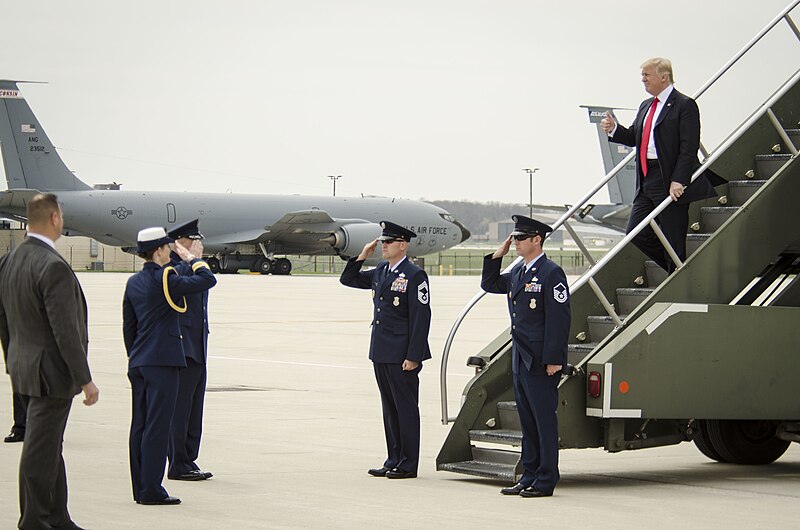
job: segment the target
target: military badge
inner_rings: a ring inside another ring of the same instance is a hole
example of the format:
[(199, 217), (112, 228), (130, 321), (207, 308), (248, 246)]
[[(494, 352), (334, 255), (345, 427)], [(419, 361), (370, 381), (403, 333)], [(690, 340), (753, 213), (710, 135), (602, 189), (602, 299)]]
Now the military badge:
[(524, 292), (528, 293), (533, 292), (533, 287), (535, 286), (531, 283), (526, 283), (524, 287)]
[(405, 278), (396, 278), (392, 283), (390, 290), (396, 292), (406, 292), (407, 288), (408, 280)]
[(542, 285), (538, 283), (534, 283), (533, 286), (532, 292), (537, 293), (542, 291)]
[(397, 307), (400, 305), (400, 300), (398, 296), (395, 296), (393, 300), (393, 304), (396, 308)]
[(529, 306), (532, 309), (536, 309), (537, 305), (536, 300), (535, 298), (531, 298)]
[(422, 304), (428, 304), (429, 300), (429, 290), (428, 286), (427, 281), (423, 281), (418, 287), (418, 294), (417, 292), (418, 301)]
[(568, 299), (568, 292), (567, 287), (562, 283), (560, 283), (554, 287), (553, 292), (554, 296), (554, 300), (560, 303), (565, 303)]

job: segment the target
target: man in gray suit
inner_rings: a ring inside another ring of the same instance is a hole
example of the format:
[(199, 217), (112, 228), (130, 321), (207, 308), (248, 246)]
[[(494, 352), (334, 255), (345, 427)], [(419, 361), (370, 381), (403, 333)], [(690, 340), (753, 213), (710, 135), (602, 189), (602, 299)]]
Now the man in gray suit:
[(90, 406), (98, 401), (99, 390), (92, 380), (87, 360), (88, 335), (86, 302), (78, 280), (68, 264), (55, 249), (54, 242), (62, 234), (63, 216), (55, 194), (38, 194), (27, 203), (28, 237), (13, 252), (0, 259), (0, 334), (7, 371), (10, 375), (14, 392), (29, 397), (26, 433), (20, 461), (19, 488), (21, 517), (18, 526), (23, 529), (79, 528), (71, 519), (67, 509), (67, 483), (62, 451), (62, 441), (73, 397), (83, 391), (85, 405)]

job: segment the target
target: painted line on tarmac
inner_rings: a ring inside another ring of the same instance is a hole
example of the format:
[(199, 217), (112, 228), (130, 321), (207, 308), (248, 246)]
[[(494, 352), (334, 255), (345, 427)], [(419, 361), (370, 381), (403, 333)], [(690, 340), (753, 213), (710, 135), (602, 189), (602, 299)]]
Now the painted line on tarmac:
[(289, 365), (304, 366), (327, 368), (352, 369), (353, 370), (367, 370), (371, 371), (373, 369), (359, 366), (355, 366), (337, 365), (321, 363), (313, 363), (290, 361), (286, 361), (263, 359), (261, 359), (215, 356), (208, 356), (212, 359), (231, 360), (238, 361), (264, 363), (279, 364)]

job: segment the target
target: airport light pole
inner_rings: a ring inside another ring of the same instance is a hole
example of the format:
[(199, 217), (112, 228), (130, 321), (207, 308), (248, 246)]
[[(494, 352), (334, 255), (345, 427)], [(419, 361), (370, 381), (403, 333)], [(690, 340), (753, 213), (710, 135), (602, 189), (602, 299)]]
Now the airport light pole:
[(341, 179), (342, 175), (329, 175), (328, 178), (332, 179), (333, 185), (333, 195), (335, 198), (336, 192), (336, 182), (340, 177)]
[(533, 218), (532, 217), (532, 209), (533, 205), (532, 198), (533, 176), (534, 173), (540, 169), (538, 168), (529, 169), (531, 168), (526, 168), (522, 170), (529, 174), (530, 182), (530, 187), (529, 210), (529, 217)]

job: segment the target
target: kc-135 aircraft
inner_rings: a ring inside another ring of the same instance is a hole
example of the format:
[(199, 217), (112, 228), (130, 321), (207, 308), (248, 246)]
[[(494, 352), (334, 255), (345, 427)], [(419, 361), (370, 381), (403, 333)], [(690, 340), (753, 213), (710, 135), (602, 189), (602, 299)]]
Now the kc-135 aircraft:
[(274, 254), (337, 255), (345, 259), (359, 254), (365, 245), (381, 233), (379, 222), (385, 219), (403, 225), (418, 234), (409, 246), (408, 255), (415, 257), (447, 249), (468, 239), (471, 232), (445, 210), (425, 202), (406, 199), (367, 197), (336, 197), (183, 192), (125, 191), (94, 189), (73, 175), (64, 163), (18, 88), (20, 81), (0, 80), (0, 140), (8, 190), (0, 193), (0, 215), (24, 222), (26, 201), (38, 192), (56, 192), (64, 212), (64, 236), (89, 236), (103, 243), (133, 251), (138, 231), (151, 226), (171, 227), (199, 217), (209, 265), (216, 272), (249, 268), (252, 272), (288, 274), (293, 266), (287, 258), (274, 259)]

